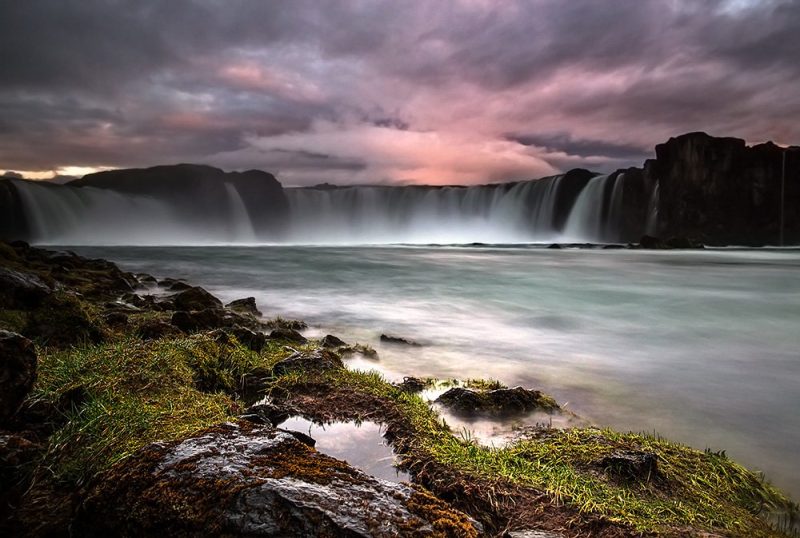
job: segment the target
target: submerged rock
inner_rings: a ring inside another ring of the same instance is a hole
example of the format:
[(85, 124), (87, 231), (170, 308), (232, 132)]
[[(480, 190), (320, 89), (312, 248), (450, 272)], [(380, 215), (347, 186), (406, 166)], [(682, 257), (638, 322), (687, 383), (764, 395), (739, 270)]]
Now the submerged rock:
[(258, 308), (254, 297), (246, 297), (248, 298), (237, 299), (227, 304), (226, 307), (240, 314), (250, 314), (254, 316), (262, 316), (262, 312)]
[(375, 536), (477, 536), (475, 525), (468, 517), (428, 494), (407, 486), (376, 479), (340, 461), (318, 452), (289, 433), (247, 422), (220, 425), (182, 441), (149, 445), (96, 480), (73, 523), (71, 532), (81, 536), (94, 537), (124, 534), (128, 536), (175, 535), (210, 535), (358, 537)]
[(33, 342), (18, 334), (6, 331), (0, 329), (0, 421), (4, 422), (15, 414), (32, 388), (37, 376), (37, 357)]
[(457, 414), (466, 415), (487, 415), (501, 417), (530, 413), (538, 410), (550, 412), (558, 410), (558, 405), (553, 399), (539, 391), (526, 389), (521, 387), (496, 389), (492, 390), (473, 390), (455, 386), (436, 399), (436, 403), (440, 404)]
[(417, 342), (401, 337), (384, 334), (380, 334), (380, 341), (386, 343), (397, 344), (415, 347), (419, 347), (422, 345)]
[(210, 309), (222, 309), (222, 302), (210, 293), (201, 287), (191, 287), (172, 296), (176, 310), (195, 311)]

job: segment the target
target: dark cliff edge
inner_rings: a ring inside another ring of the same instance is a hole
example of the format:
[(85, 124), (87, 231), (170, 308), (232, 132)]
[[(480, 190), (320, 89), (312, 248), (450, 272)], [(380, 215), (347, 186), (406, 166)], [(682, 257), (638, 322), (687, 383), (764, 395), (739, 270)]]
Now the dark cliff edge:
[(227, 200), (225, 185), (230, 184), (236, 189), (247, 209), (256, 231), (272, 230), (283, 225), (288, 211), (288, 203), (281, 184), (272, 174), (259, 170), (250, 170), (243, 172), (227, 172), (211, 166), (192, 164), (178, 164), (139, 169), (125, 169), (106, 171), (88, 175), (68, 183), (68, 187), (93, 187), (112, 190), (129, 194), (153, 196), (167, 201), (191, 214), (205, 216), (223, 214), (227, 209), (221, 201)]
[[(701, 131), (672, 138), (655, 148), (655, 158), (647, 160), (642, 167), (617, 170), (611, 174), (611, 180), (624, 175), (621, 200), (622, 208), (616, 242), (637, 242), (645, 235), (677, 239), (677, 244), (735, 245), (754, 246), (800, 244), (800, 147), (782, 148), (770, 142), (749, 147), (742, 139), (713, 137)], [(263, 171), (227, 172), (206, 165), (181, 164), (143, 169), (112, 170), (89, 175), (53, 189), (97, 188), (134, 195), (149, 196), (169, 203), (176, 213), (201, 226), (224, 220), (231, 212), (228, 185), (232, 186), (241, 198), (258, 237), (279, 237), (288, 224), (289, 203), (283, 188), (273, 175)], [(26, 214), (18, 190), (13, 181), (0, 179), (0, 238), (34, 240), (32, 216)], [(553, 202), (553, 230), (561, 231), (578, 197), (595, 174), (587, 170), (575, 169), (567, 172), (560, 181)], [(616, 181), (609, 181), (603, 195), (603, 213), (609, 211)], [(497, 185), (499, 189), (510, 189), (513, 183)], [(316, 186), (327, 190), (335, 186)]]

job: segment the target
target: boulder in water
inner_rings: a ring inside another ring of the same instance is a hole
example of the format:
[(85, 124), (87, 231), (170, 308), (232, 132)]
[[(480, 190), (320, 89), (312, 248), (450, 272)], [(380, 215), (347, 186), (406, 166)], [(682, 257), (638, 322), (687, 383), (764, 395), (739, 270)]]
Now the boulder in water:
[(243, 298), (235, 300), (227, 304), (226, 307), (240, 314), (249, 314), (255, 316), (262, 316), (262, 312), (258, 308), (254, 297)]
[(348, 345), (344, 341), (337, 337), (333, 335), (327, 334), (320, 342), (321, 346), (327, 348), (336, 348)]
[(436, 399), (436, 403), (441, 404), (449, 410), (460, 415), (469, 416), (485, 415), (497, 417), (504, 417), (529, 413), (536, 411), (552, 412), (560, 409), (553, 399), (539, 391), (526, 389), (521, 387), (490, 390), (473, 390), (460, 387), (453, 387)]

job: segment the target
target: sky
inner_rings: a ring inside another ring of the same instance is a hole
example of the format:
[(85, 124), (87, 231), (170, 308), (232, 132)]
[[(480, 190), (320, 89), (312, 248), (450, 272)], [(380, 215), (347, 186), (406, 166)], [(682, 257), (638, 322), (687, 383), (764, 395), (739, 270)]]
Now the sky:
[(654, 145), (682, 133), (701, 130), (717, 136), (736, 136), (756, 144), (770, 139), (780, 144), (800, 143), (800, 0), (307, 0), (266, 1), (222, 0), (0, 0), (0, 169), (33, 178), (79, 176), (99, 169), (137, 167), (184, 162), (206, 163), (229, 170), (261, 169), (273, 172), (284, 185), (371, 183), (472, 184), (541, 177), (578, 166), (602, 172), (635, 165), (652, 156)]

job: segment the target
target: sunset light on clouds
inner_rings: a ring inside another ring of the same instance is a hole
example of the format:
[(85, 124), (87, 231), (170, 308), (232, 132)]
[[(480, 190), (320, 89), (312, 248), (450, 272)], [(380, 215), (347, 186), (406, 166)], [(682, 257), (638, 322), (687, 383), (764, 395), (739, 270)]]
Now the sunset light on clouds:
[(380, 1), (219, 2), (211, 0), (135, 3), (94, 1), (22, 2), (5, 4), (0, 22), (0, 47), (6, 58), (0, 89), (0, 170), (14, 170), (32, 178), (79, 174), (89, 170), (181, 162), (200, 162), (232, 169), (257, 168), (272, 171), (286, 184), (343, 183), (478, 183), (538, 177), (577, 166), (603, 171), (636, 164), (652, 155), (653, 145), (676, 134), (696, 130), (741, 137), (751, 142), (798, 139), (800, 127), (790, 119), (800, 114), (800, 94), (797, 90), (800, 3), (789, 1), (570, 1), (499, 2), (467, 0), (402, 2)]

